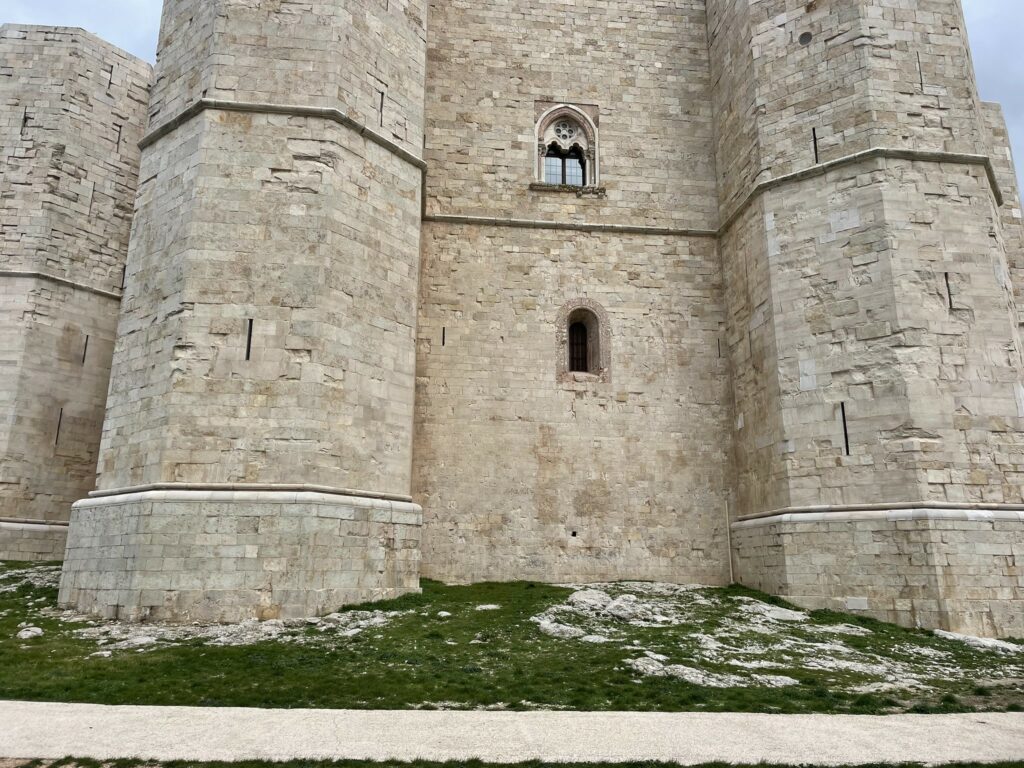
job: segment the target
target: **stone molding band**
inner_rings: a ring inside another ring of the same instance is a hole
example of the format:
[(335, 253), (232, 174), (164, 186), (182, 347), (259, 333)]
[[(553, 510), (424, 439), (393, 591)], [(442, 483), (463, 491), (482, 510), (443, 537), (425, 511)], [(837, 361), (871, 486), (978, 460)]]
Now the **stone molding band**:
[(999, 521), (1024, 523), (1024, 505), (1012, 504), (962, 504), (934, 502), (926, 503), (883, 504), (796, 508), (740, 517), (730, 528), (737, 530), (786, 523), (826, 523), (880, 520), (888, 522), (922, 520), (957, 520), (975, 522)]
[(441, 214), (425, 215), (423, 221), (461, 225), (468, 225), (630, 234), (661, 235), (683, 237), (721, 238), (753, 203), (767, 192), (785, 185), (818, 177), (838, 168), (880, 158), (963, 165), (977, 165), (984, 166), (997, 206), (1002, 207), (1005, 201), (991, 160), (989, 156), (938, 151), (889, 148), (873, 148), (815, 165), (805, 169), (762, 181), (754, 186), (727, 217), (718, 229), (689, 229), (639, 225), (609, 224), (586, 222), (560, 222), (496, 217)]
[(63, 530), (68, 528), (69, 522), (49, 521), (9, 518), (0, 517), (0, 529), (17, 530)]
[(981, 155), (940, 151), (878, 147), (866, 150), (815, 165), (805, 169), (762, 181), (755, 185), (725, 220), (718, 230), (718, 236), (722, 237), (755, 200), (767, 192), (787, 184), (818, 177), (838, 168), (874, 159), (895, 159), (943, 164), (970, 165), (979, 165), (984, 167), (998, 208), (1002, 207), (1005, 201), (991, 159), (986, 155)]
[(43, 272), (31, 271), (0, 270), (0, 277), (8, 277), (28, 279), (40, 279), (87, 292), (104, 297), (120, 301), (122, 297), (122, 293), (106, 290)]
[(293, 105), (267, 103), (245, 102), (204, 98), (193, 103), (176, 116), (158, 127), (145, 136), (139, 143), (139, 147), (144, 150), (199, 115), (208, 110), (262, 114), (274, 114), (298, 117), (312, 117), (332, 121), (349, 129), (372, 142), (424, 172), (427, 166), (424, 160), (376, 132), (339, 109)]
[(502, 227), (532, 229), (561, 230), (604, 233), (659, 235), (686, 237), (717, 238), (719, 234), (716, 230), (673, 228), (640, 225), (606, 224), (587, 222), (563, 222), (495, 217), (434, 214), (424, 216), (424, 221), (457, 225)]
[(305, 484), (203, 483), (156, 483), (150, 484), (90, 492), (88, 501), (104, 499), (109, 497), (169, 492), (173, 493), (204, 494), (216, 493), (303, 494), (315, 494), (321, 496), (344, 497), (404, 503), (412, 503), (412, 496)]

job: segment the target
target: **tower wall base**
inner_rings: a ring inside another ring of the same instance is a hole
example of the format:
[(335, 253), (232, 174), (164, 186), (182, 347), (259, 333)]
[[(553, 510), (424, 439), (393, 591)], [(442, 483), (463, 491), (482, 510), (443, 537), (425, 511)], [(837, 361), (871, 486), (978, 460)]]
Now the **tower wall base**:
[(945, 630), (980, 636), (1024, 637), (1024, 511), (917, 507), (910, 509), (785, 513), (733, 523), (733, 541), (737, 580), (746, 585), (782, 597), (808, 609), (831, 609), (869, 616), (911, 627)]
[(68, 529), (67, 525), (17, 520), (0, 520), (0, 561), (58, 561), (63, 558)]
[(421, 509), (412, 503), (330, 493), (275, 490), (148, 490), (80, 501), (73, 510), (59, 599), (62, 606), (105, 617), (133, 621), (194, 622), (230, 622), (318, 616), (334, 611), (343, 605), (396, 597), (419, 589)]

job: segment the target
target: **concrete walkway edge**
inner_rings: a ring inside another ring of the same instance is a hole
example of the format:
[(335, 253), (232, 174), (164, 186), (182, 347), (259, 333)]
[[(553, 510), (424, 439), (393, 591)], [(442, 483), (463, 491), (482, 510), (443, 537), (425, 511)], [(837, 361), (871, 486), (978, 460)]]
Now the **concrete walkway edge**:
[(553, 762), (670, 761), (688, 765), (719, 761), (738, 763), (764, 762), (822, 765), (916, 762), (936, 764), (964, 761), (990, 762), (1024, 759), (1024, 713), (995, 714), (865, 716), (647, 713), (263, 710), (230, 708), (128, 707), (50, 703), (0, 702), (0, 757), (53, 759), (69, 756), (99, 759), (129, 758), (214, 761), (314, 759), (411, 760), (420, 758), (440, 761), (470, 759), (504, 763), (535, 759)]

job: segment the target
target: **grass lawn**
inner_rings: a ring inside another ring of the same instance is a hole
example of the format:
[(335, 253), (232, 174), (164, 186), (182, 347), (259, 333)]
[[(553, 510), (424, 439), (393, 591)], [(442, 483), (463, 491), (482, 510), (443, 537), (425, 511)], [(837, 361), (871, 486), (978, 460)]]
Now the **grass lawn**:
[[(375, 709), (456, 708), (857, 713), (996, 711), (1024, 709), (1024, 654), (975, 648), (957, 640), (846, 615), (793, 613), (780, 601), (738, 587), (683, 589), (638, 584), (601, 587), (622, 610), (568, 604), (572, 589), (528, 583), (451, 587), (425, 581), (423, 594), (343, 611), (330, 622), (257, 625), (280, 635), (239, 645), (224, 644), (220, 629), (203, 635), (196, 627), (177, 635), (153, 628), (84, 621), (56, 609), (55, 569), (0, 564), (0, 699), (112, 704)], [(16, 638), (28, 626), (43, 629), (42, 637)]]

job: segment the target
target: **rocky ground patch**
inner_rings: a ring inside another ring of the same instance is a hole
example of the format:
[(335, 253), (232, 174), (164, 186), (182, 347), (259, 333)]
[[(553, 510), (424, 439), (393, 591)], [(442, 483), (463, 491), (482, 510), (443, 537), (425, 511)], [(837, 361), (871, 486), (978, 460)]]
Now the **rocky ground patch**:
[(0, 697), (109, 703), (408, 708), (720, 710), (783, 712), (881, 712), (1016, 709), (1024, 707), (1024, 644), (913, 630), (828, 612), (809, 613), (749, 590), (643, 583), (582, 585), (494, 584), (455, 588), (427, 582), (423, 593), (387, 603), (344, 609), (325, 617), (222, 625), (152, 625), (98, 620), (56, 607), (57, 567), (0, 566)]

